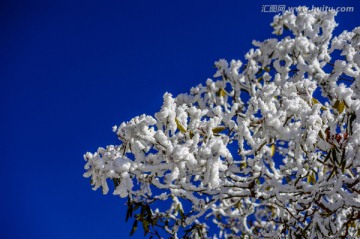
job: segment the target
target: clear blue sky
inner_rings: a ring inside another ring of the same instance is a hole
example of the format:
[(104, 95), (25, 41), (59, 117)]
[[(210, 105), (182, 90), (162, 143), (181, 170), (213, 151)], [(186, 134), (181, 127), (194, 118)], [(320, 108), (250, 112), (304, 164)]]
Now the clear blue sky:
[[(160, 0), (142, 1), (135, 0), (119, 1), (64, 0), (60, 1), (26, 1), (8, 0), (0, 2), (0, 108), (1, 152), (0, 177), (1, 183), (0, 238), (8, 239), (17, 238), (35, 239), (50, 238), (108, 238), (128, 238), (132, 223), (125, 223), (125, 200), (111, 195), (103, 196), (100, 191), (92, 192), (88, 179), (82, 178), (84, 162), (83, 155), (86, 151), (95, 151), (97, 147), (119, 143), (110, 128), (141, 113), (153, 114), (161, 107), (163, 93), (167, 91), (177, 94), (188, 91), (191, 86), (203, 82), (214, 74), (213, 62), (219, 58), (242, 59), (253, 39), (262, 40), (271, 37), (270, 23), (274, 13), (261, 13), (262, 4), (283, 4), (293, 7), (302, 4), (313, 5), (305, 1), (290, 1), (266, 0), (240, 1)], [(360, 5), (358, 0), (313, 1), (315, 6), (355, 6), (355, 12), (338, 14), (339, 29), (351, 29), (360, 24)], [(141, 232), (131, 238), (142, 238)]]

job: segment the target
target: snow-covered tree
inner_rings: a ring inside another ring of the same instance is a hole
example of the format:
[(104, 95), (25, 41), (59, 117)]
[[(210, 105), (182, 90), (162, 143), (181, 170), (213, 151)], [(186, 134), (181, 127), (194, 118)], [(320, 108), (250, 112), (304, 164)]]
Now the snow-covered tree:
[[(95, 190), (101, 187), (105, 195), (109, 190), (108, 183), (111, 179), (114, 184), (114, 194), (127, 199), (127, 217), (134, 221), (131, 235), (140, 225), (148, 235), (163, 237), (165, 231), (175, 238), (205, 238), (209, 237), (242, 238), (360, 238), (360, 27), (333, 37), (333, 31), (337, 24), (334, 19), (336, 13), (332, 11), (313, 11), (304, 9), (275, 16), (272, 24), (276, 38), (253, 42), (255, 49), (251, 49), (245, 56), (244, 63), (239, 60), (220, 60), (214, 63), (217, 70), (213, 78), (191, 89), (189, 93), (175, 96), (165, 92), (162, 108), (154, 116), (142, 115), (113, 128), (122, 144), (100, 148), (94, 153), (86, 153), (85, 177), (90, 177)], [(209, 233), (209, 226), (219, 227), (214, 236)]]

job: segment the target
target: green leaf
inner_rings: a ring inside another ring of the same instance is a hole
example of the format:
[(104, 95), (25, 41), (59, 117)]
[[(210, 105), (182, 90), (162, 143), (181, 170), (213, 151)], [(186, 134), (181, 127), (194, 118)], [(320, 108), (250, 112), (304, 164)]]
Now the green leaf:
[(321, 109), (324, 110), (328, 109), (322, 105), (317, 99), (313, 97), (312, 99), (312, 103), (313, 105), (316, 104), (320, 104), (321, 105)]
[(327, 177), (327, 181), (330, 179), (335, 172), (336, 171), (336, 167), (334, 166), (328, 178)]
[(146, 205), (145, 207), (147, 214), (147, 215), (151, 217), (152, 215), (152, 213), (149, 205)]
[(196, 227), (197, 232), (199, 237), (202, 238), (202, 234), (201, 231), (199, 227)]
[(181, 210), (180, 204), (178, 204), (176, 209), (180, 215), (181, 219), (184, 220), (185, 219), (185, 215), (182, 209)]
[(339, 163), (337, 159), (336, 149), (334, 147), (332, 150), (332, 157), (333, 161), (337, 163), (339, 166)]
[(356, 115), (355, 114), (351, 114), (350, 118), (349, 119), (349, 128), (350, 132), (349, 132), (351, 135), (352, 131), (352, 127), (353, 129), (352, 124), (355, 119), (356, 119)]
[(159, 219), (157, 216), (153, 221), (152, 219), (152, 224), (153, 226), (157, 225), (157, 223)]
[(113, 181), (115, 189), (120, 183), (120, 179), (118, 178), (114, 178), (112, 179)]
[(134, 208), (133, 211), (136, 211), (141, 205), (141, 203), (137, 203)]
[(228, 92), (222, 88), (220, 88), (219, 92), (218, 90), (218, 94), (220, 97), (224, 97), (229, 94), (228, 93)]
[(247, 168), (247, 163), (248, 162), (244, 161), (240, 163), (240, 169), (244, 169)]
[(216, 133), (214, 134), (219, 133), (225, 130), (227, 128), (224, 126), (218, 126), (220, 127), (216, 127), (212, 129), (213, 133)]
[(324, 163), (326, 163), (326, 162), (330, 157), (331, 153), (331, 149), (330, 149), (325, 158)]
[(175, 121), (178, 129), (182, 132), (185, 133), (187, 131), (183, 125), (181, 125), (181, 124), (177, 118), (175, 116)]
[(133, 209), (133, 205), (131, 203), (129, 195), (128, 197), (128, 201), (127, 206), (128, 204), (128, 209), (126, 215), (126, 223), (131, 216), (132, 218)]
[(345, 102), (344, 101), (340, 101), (340, 102), (337, 109), (340, 114), (344, 111), (345, 107)]
[(126, 214), (126, 223), (128, 220), (132, 215), (132, 206), (129, 206)]
[(333, 107), (341, 114), (344, 110), (346, 106), (344, 101), (335, 100), (337, 101), (335, 102)]
[(143, 206), (142, 204), (141, 209), (140, 215), (141, 219), (144, 219), (145, 217), (146, 209), (144, 204)]
[(138, 220), (135, 220), (133, 224), (133, 226), (130, 232), (130, 236), (132, 236), (135, 232), (137, 229)]
[(180, 215), (182, 221), (183, 219), (184, 221), (185, 215), (183, 211), (180, 206), (180, 205), (179, 203), (176, 207), (176, 212), (177, 210)]
[(273, 143), (270, 148), (271, 152), (270, 150), (270, 156), (273, 157), (275, 153), (275, 146)]
[(307, 182), (313, 185), (317, 182), (316, 181), (315, 173), (311, 171), (308, 175), (307, 178)]
[(185, 220), (185, 215), (183, 211), (184, 210), (179, 209), (180, 216), (182, 220)]
[(313, 97), (312, 99), (312, 103), (315, 104), (320, 104), (320, 103), (317, 99)]
[(346, 162), (345, 155), (345, 148), (343, 148), (342, 152), (341, 163), (342, 173), (346, 172), (345, 171)]
[(146, 236), (149, 232), (150, 231), (149, 228), (149, 222), (145, 220), (141, 222), (143, 223), (142, 224), (144, 232), (144, 236)]

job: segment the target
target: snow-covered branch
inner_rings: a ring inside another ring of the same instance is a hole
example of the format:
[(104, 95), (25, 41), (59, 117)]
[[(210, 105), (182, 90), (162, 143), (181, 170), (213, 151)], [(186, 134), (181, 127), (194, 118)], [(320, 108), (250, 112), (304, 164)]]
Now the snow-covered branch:
[[(213, 78), (191, 89), (189, 93), (174, 96), (165, 92), (162, 108), (154, 116), (142, 115), (113, 128), (122, 144), (99, 149), (94, 153), (86, 153), (85, 177), (90, 177), (95, 190), (101, 187), (104, 194), (109, 193), (108, 179), (115, 183), (113, 194), (128, 198), (128, 218), (134, 215), (136, 224), (140, 220), (145, 231), (161, 238), (159, 230), (168, 232), (175, 237), (207, 238), (208, 226), (214, 223), (220, 228), (217, 237), (270, 238), (284, 238), (290, 235), (295, 238), (354, 238), (360, 235), (360, 27), (333, 37), (333, 30), (337, 25), (334, 19), (336, 13), (300, 9), (297, 13), (287, 12), (274, 18), (272, 26), (277, 37), (253, 43), (255, 47), (246, 54), (244, 63), (239, 60), (220, 60), (214, 63), (217, 70)], [(164, 201), (168, 207), (160, 210), (155, 207), (159, 201)], [(331, 54), (341, 55), (334, 59)], [(133, 215), (136, 210), (141, 212)]]

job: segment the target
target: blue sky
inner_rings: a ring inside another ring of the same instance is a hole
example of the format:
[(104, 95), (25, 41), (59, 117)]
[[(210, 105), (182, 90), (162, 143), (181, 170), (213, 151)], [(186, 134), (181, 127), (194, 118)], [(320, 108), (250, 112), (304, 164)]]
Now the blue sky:
[[(340, 24), (337, 30), (351, 29), (360, 24), (360, 2), (353, 0), (321, 1), (298, 1), (256, 0), (247, 2), (239, 1), (190, 1), (186, 0), (118, 1), (25, 1), (9, 0), (0, 2), (0, 78), (1, 136), (0, 140), (1, 154), (0, 178), (2, 182), (0, 220), (0, 238), (95, 238), (128, 238), (132, 223), (125, 223), (126, 201), (111, 195), (103, 196), (100, 191), (92, 192), (88, 179), (82, 178), (84, 162), (83, 155), (86, 151), (94, 151), (100, 146), (119, 143), (111, 130), (113, 126), (142, 113), (153, 114), (161, 106), (163, 93), (167, 91), (176, 94), (188, 91), (191, 86), (203, 82), (214, 74), (213, 62), (221, 58), (230, 59), (241, 59), (251, 46), (252, 39), (262, 40), (271, 37), (270, 23), (274, 14), (260, 12), (264, 4), (284, 4), (288, 6), (306, 5), (351, 6), (355, 8), (354, 13), (339, 13), (338, 20)], [(142, 233), (137, 233), (131, 238), (142, 238)]]

